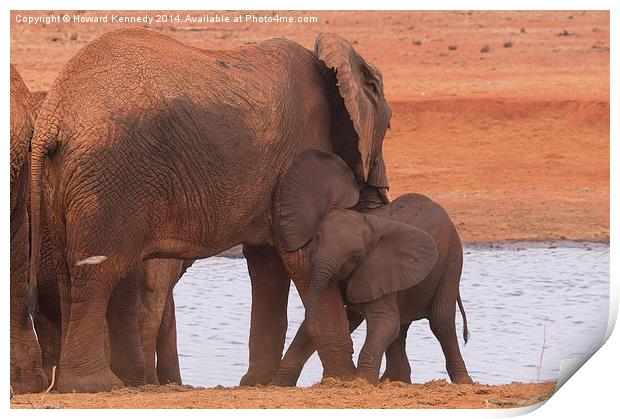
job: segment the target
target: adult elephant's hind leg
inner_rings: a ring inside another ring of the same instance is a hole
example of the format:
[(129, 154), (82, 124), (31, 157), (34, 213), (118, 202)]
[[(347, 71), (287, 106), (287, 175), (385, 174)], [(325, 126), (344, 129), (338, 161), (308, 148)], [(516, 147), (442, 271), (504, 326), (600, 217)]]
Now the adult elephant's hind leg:
[(398, 381), (407, 383), (411, 383), (411, 367), (406, 352), (406, 340), (407, 334), (410, 324), (401, 325), (399, 335), (397, 339), (391, 343), (386, 352), (386, 369), (380, 380), (382, 381), (387, 380), (394, 381)]
[(252, 246), (244, 245), (243, 250), (248, 266), (252, 288), (252, 299), (251, 322), (249, 344), (249, 367), (245, 375), (241, 378), (240, 385), (251, 386), (259, 384), (267, 384), (275, 375), (278, 370), (283, 350), (287, 327), (287, 307), (290, 278), (279, 256), (274, 248), (270, 246)]
[(113, 291), (108, 305), (107, 316), (111, 354), (111, 369), (127, 386), (138, 386), (146, 384), (146, 371), (144, 354), (141, 346), (138, 314), (139, 284), (143, 272), (140, 264), (134, 267), (120, 282)]
[[(70, 300), (61, 302), (68, 312), (67, 328), (62, 347), (58, 380), (58, 391), (63, 393), (72, 392), (92, 392), (109, 391), (123, 386), (122, 382), (113, 374), (105, 359), (104, 348), (104, 333), (106, 312), (112, 291), (121, 278), (125, 276), (126, 271), (112, 258), (96, 264), (85, 264), (77, 267), (74, 261), (70, 267), (71, 287), (69, 292), (61, 292), (61, 298)], [(88, 255), (82, 258), (73, 258), (73, 261), (87, 259)]]
[(176, 321), (175, 308), (172, 289), (170, 288), (164, 309), (161, 323), (157, 337), (157, 373), (158, 379), (161, 384), (175, 383), (182, 384), (177, 347)]

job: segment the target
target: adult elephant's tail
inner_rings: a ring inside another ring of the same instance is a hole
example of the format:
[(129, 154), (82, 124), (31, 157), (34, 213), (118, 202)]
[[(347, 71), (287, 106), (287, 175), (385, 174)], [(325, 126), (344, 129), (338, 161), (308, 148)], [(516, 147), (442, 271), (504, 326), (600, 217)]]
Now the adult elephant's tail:
[(469, 338), (469, 334), (466, 315), (459, 291), (457, 298), (457, 303), (463, 319), (463, 336), (465, 344), (467, 343)]
[(52, 130), (45, 129), (41, 130), (43, 124), (36, 124), (31, 147), (31, 167), (30, 182), (31, 230), (30, 275), (27, 293), (27, 304), (30, 315), (34, 317), (37, 307), (37, 281), (44, 216), (41, 196), (43, 176), (45, 169), (45, 164), (47, 157), (52, 149), (57, 143), (57, 128)]

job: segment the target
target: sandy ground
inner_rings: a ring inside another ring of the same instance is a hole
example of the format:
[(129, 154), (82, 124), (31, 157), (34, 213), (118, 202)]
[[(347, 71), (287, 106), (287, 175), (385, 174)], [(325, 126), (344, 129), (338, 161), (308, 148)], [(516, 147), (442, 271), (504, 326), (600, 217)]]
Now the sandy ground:
[[(312, 49), (317, 32), (334, 31), (349, 39), (357, 49), (383, 72), (387, 97), (393, 109), (392, 127), (383, 146), (394, 198), (411, 190), (426, 194), (443, 205), (452, 216), (464, 241), (533, 240), (609, 240), (609, 16), (608, 12), (464, 12), (279, 12), (290, 16), (319, 16), (318, 24), (156, 24), (149, 26), (188, 44), (206, 48), (230, 48), (276, 36), (286, 36)], [(14, 397), (13, 407), (429, 407), (514, 407), (544, 399), (553, 390), (554, 383), (514, 384), (503, 386), (453, 386), (434, 381), (426, 385), (384, 385), (376, 389), (350, 385), (321, 385), (306, 389), (197, 389), (179, 388), (133, 389), (102, 395), (30, 395)], [(11, 58), (32, 90), (48, 90), (64, 63), (82, 46), (104, 32), (129, 24), (78, 24), (18, 25), (16, 15), (39, 15), (43, 13), (15, 11), (11, 20)], [(106, 12), (79, 12), (84, 16), (102, 15)], [(138, 12), (122, 12), (126, 15), (145, 15)]]
[(545, 382), (528, 384), (516, 383), (499, 386), (475, 385), (451, 385), (442, 380), (421, 384), (387, 383), (374, 387), (364, 382), (327, 382), (306, 388), (242, 387), (201, 389), (188, 386), (145, 386), (137, 389), (127, 388), (109, 393), (89, 394), (32, 394), (15, 396), (10, 403), (13, 408), (221, 408), (481, 408), (514, 408), (528, 406), (548, 400), (555, 388), (555, 382)]

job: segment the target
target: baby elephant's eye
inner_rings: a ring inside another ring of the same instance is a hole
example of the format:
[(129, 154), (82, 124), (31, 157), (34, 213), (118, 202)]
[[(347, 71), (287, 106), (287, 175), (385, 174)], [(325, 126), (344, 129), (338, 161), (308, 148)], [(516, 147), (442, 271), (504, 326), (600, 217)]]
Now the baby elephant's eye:
[(358, 254), (354, 254), (353, 256), (352, 254), (351, 261), (357, 263), (360, 259), (360, 255)]

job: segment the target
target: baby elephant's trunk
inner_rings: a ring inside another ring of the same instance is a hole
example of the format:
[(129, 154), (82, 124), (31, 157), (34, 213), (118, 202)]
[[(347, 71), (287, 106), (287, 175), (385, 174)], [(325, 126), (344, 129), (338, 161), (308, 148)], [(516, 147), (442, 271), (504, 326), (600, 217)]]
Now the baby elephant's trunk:
[(333, 266), (328, 263), (320, 263), (313, 264), (312, 270), (312, 278), (309, 291), (309, 300), (308, 305), (306, 308), (306, 318), (311, 325), (315, 324), (318, 303), (320, 297), (324, 290), (328, 287), (329, 283), (335, 272)]

